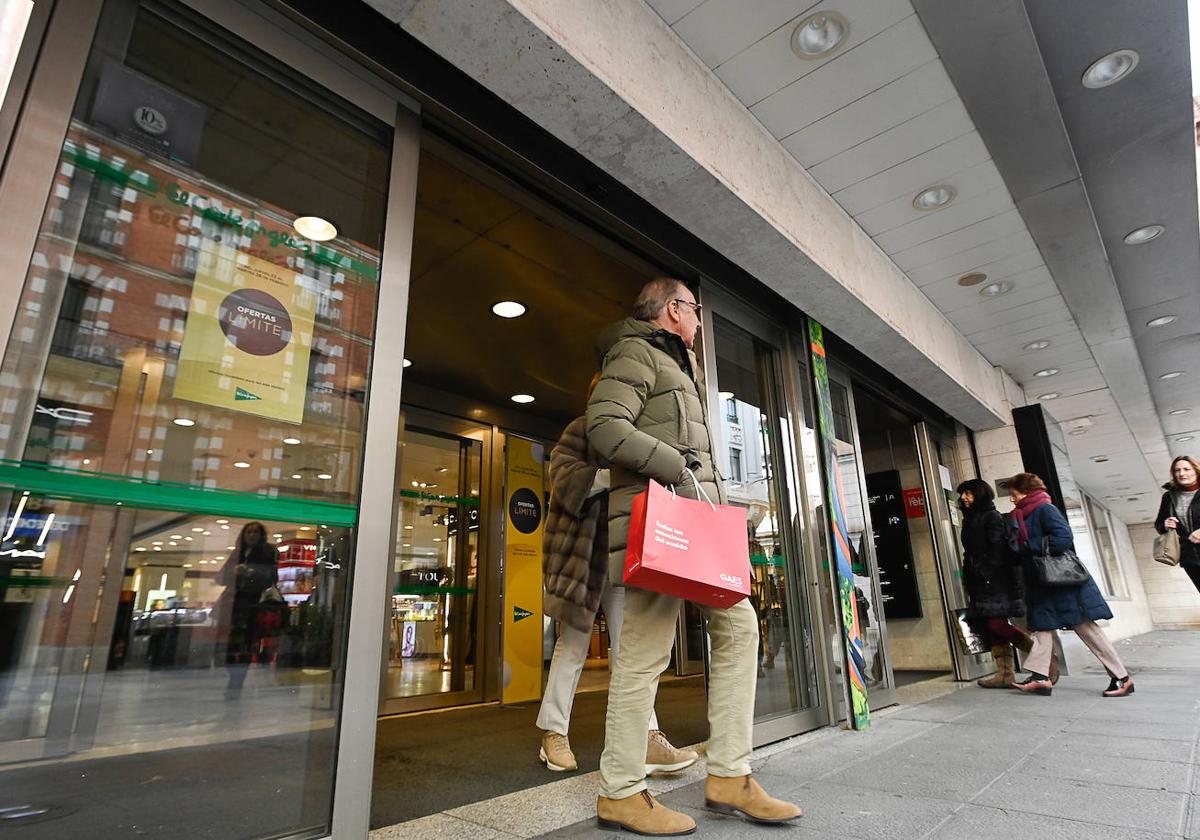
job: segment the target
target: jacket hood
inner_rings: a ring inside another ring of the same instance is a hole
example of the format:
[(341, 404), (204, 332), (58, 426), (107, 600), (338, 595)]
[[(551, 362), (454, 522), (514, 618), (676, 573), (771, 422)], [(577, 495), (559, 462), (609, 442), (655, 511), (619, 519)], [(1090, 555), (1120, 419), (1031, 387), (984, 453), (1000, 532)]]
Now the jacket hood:
[(654, 323), (630, 317), (614, 323), (602, 331), (596, 343), (598, 361), (602, 364), (605, 357), (616, 343), (627, 338), (641, 338), (664, 349), (671, 346), (671, 339), (676, 339), (679, 349), (684, 349), (681, 339)]

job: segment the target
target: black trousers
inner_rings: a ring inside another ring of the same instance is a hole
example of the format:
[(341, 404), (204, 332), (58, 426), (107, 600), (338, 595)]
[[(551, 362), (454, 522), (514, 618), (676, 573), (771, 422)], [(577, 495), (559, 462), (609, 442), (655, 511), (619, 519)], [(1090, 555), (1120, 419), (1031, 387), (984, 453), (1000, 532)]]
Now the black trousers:
[(1200, 566), (1194, 565), (1183, 566), (1184, 571), (1186, 572), (1196, 588), (1200, 592)]

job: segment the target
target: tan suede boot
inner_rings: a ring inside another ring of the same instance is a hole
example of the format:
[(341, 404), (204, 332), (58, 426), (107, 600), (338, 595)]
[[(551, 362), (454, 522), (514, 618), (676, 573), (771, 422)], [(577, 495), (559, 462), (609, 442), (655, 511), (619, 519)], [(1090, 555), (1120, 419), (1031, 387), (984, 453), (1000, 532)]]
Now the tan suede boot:
[(696, 823), (691, 817), (666, 807), (658, 801), (646, 790), (632, 796), (620, 799), (612, 799), (602, 796), (597, 797), (597, 827), (603, 830), (614, 831), (624, 830), (636, 834), (647, 836), (679, 836), (692, 834), (696, 828)]
[(751, 775), (730, 778), (708, 775), (705, 789), (705, 805), (707, 809), (727, 815), (740, 814), (754, 821), (764, 823), (782, 823), (801, 817), (803, 812), (799, 806), (770, 797)]
[(991, 652), (996, 664), (996, 673), (991, 677), (977, 680), (977, 685), (982, 688), (995, 689), (1006, 689), (1011, 687), (1014, 676), (1013, 666), (1015, 661), (1011, 646), (1006, 644), (992, 647)]

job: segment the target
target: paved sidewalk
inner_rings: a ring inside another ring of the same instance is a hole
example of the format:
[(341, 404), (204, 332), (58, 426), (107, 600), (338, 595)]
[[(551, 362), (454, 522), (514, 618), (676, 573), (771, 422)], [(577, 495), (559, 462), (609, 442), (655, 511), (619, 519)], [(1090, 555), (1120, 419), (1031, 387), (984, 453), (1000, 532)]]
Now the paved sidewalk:
[[(927, 702), (879, 714), (868, 733), (841, 732), (755, 761), (755, 773), (772, 793), (801, 802), (807, 813), (796, 827), (782, 830), (761, 827), (702, 811), (703, 785), (697, 782), (664, 795), (662, 800), (693, 815), (699, 824), (697, 835), (711, 838), (774, 837), (885, 840), (912, 838), (1010, 840), (1027, 835), (1071, 840), (1200, 837), (1200, 773), (1196, 772), (1200, 711), (1200, 632), (1156, 632), (1117, 644), (1134, 677), (1138, 692), (1130, 698), (1108, 699), (1099, 696), (1108, 681), (1099, 666), (1062, 679), (1050, 698), (968, 687)], [(570, 838), (601, 836), (590, 820), (542, 836)]]
[[(923, 683), (901, 690), (907, 704), (875, 714), (870, 731), (857, 733), (828, 728), (756, 751), (755, 773), (772, 793), (801, 802), (807, 814), (793, 827), (762, 827), (702, 811), (704, 767), (690, 768), (680, 780), (651, 780), (651, 786), (667, 804), (689, 811), (699, 822), (698, 838), (795, 838), (799, 840), (907, 840), (911, 838), (1010, 840), (1030, 834), (1041, 840), (1146, 840), (1181, 837), (1200, 840), (1200, 773), (1196, 772), (1200, 726), (1200, 631), (1167, 631), (1120, 642), (1116, 646), (1134, 674), (1138, 693), (1122, 700), (1101, 698), (1108, 679), (1098, 666), (1062, 679), (1051, 698), (979, 689), (970, 684)], [(595, 773), (589, 773), (371, 832), (379, 840), (407, 838), (617, 837), (594, 828)]]

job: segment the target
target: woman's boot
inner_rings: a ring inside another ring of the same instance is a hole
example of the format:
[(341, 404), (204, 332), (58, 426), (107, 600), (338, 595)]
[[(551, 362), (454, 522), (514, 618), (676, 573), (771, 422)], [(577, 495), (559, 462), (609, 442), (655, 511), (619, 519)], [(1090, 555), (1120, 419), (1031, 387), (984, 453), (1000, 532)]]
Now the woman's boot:
[(1009, 689), (1013, 683), (1014, 675), (1013, 667), (1014, 658), (1011, 646), (1006, 644), (993, 647), (991, 652), (995, 661), (997, 669), (995, 674), (991, 677), (978, 680), (976, 684), (983, 688)]
[[(1020, 634), (1020, 638), (1016, 645), (1023, 654), (1027, 654), (1032, 650), (1033, 644), (1032, 636), (1020, 628), (1014, 626), (1014, 629)], [(1049, 668), (1048, 678), (1052, 685), (1057, 684), (1060, 674), (1054, 655), (1052, 653)]]

